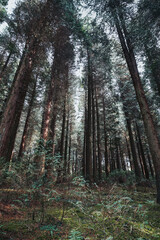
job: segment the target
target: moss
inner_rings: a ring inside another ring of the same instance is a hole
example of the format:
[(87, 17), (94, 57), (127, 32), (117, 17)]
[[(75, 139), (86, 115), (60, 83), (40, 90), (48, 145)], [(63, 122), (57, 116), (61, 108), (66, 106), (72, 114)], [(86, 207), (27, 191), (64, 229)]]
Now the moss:
[(61, 208), (55, 207), (48, 207), (46, 211), (46, 215), (49, 215), (56, 218), (60, 219), (62, 215), (63, 211)]
[(24, 233), (28, 232), (28, 226), (27, 228), (28, 222), (21, 221), (17, 221), (13, 220), (15, 221), (11, 221), (7, 223), (4, 223), (3, 226), (3, 230), (11, 232), (19, 233), (18, 232)]
[[(102, 189), (99, 191), (91, 189), (92, 193), (85, 192), (84, 198), (80, 199), (77, 193), (77, 188), (75, 195), (72, 188), (72, 201), (65, 206), (65, 211), (62, 224), (61, 220), (63, 213), (62, 203), (55, 203), (54, 206), (50, 206), (46, 205), (44, 224), (47, 225), (51, 224), (57, 226), (58, 230), (52, 238), (49, 231), (41, 231), (36, 222), (30, 221), (11, 221), (3, 224), (3, 230), (15, 236), (23, 236), (28, 236), (32, 234), (32, 238), (25, 238), (34, 240), (55, 239), (63, 240), (68, 239), (68, 234), (73, 228), (82, 233), (85, 239), (98, 240), (106, 239), (111, 236), (115, 240), (136, 240), (140, 238), (147, 240), (160, 240), (160, 206), (155, 203), (155, 197), (153, 191), (143, 192), (142, 189), (137, 190), (142, 192), (133, 191), (129, 192), (125, 189), (116, 186), (112, 192), (108, 193), (108, 190)], [(36, 221), (41, 213), (39, 208), (35, 208), (37, 212)], [(18, 210), (24, 213), (28, 211), (28, 208)], [(70, 193), (68, 198), (70, 199)], [(29, 229), (35, 229), (33, 231)]]
[(158, 229), (160, 233), (160, 206), (157, 204), (152, 205), (154, 206), (149, 206), (146, 214), (146, 219), (150, 225), (151, 224), (155, 229), (156, 227), (158, 232)]

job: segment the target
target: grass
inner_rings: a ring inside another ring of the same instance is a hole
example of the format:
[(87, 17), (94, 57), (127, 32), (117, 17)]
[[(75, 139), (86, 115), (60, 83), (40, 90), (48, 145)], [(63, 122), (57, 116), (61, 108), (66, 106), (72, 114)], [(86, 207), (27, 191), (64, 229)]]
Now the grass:
[(38, 195), (38, 199), (34, 200), (32, 197), (26, 202), (26, 196), (30, 191), (17, 191), (17, 192), (6, 189), (0, 191), (1, 199), (2, 199), (0, 207), (1, 213), (0, 217), (1, 221), (0, 227), (1, 237), (0, 239), (27, 240), (40, 240), (60, 239), (64, 240), (71, 239), (112, 240), (130, 240), (134, 239), (139, 240), (160, 240), (160, 206), (155, 203), (155, 190), (151, 188), (140, 188), (129, 191), (126, 187), (115, 184), (111, 186), (104, 185), (100, 187), (71, 186), (69, 187), (66, 183), (59, 186), (54, 186), (53, 194), (48, 198), (47, 194), (43, 195), (44, 206), (42, 210), (42, 203), (41, 195)]

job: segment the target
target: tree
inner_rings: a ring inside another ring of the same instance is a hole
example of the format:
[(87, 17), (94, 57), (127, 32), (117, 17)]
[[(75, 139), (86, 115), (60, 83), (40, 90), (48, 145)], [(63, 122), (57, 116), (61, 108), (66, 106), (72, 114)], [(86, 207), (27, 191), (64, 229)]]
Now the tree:
[[(32, 13), (30, 17), (32, 17), (29, 22), (27, 20), (25, 27), (26, 31), (25, 33), (23, 27), (24, 21), (20, 26), (21, 34), (25, 34), (25, 45), (23, 53), (18, 67), (14, 78), (13, 85), (7, 104), (0, 127), (1, 137), (0, 157), (5, 158), (9, 162), (14, 145), (16, 134), (24, 102), (26, 94), (29, 84), (31, 80), (31, 76), (33, 69), (37, 56), (40, 44), (42, 40), (45, 36), (45, 27), (48, 21), (48, 11), (53, 10), (51, 7), (53, 3), (48, 0), (45, 4), (41, 6), (40, 11), (35, 13), (36, 9), (36, 5), (33, 5), (35, 10), (31, 12)], [(26, 12), (26, 8), (27, 4), (22, 5), (22, 12), (18, 11), (21, 16), (27, 18), (30, 13), (30, 11)], [(59, 4), (55, 4), (53, 9), (57, 9), (57, 14), (59, 14), (58, 8)]]
[(2, 22), (5, 21), (7, 17), (7, 13), (5, 7), (7, 6), (8, 2), (8, 0), (0, 0), (0, 23), (4, 23)]
[(157, 197), (157, 202), (160, 203), (160, 160), (159, 162), (160, 156), (160, 146), (156, 130), (153, 121), (150, 109), (149, 108), (142, 85), (139, 74), (135, 57), (133, 46), (131, 42), (131, 40), (127, 30), (123, 12), (122, 12), (120, 3), (118, 0), (116, 3), (111, 0), (108, 4), (110, 4), (108, 6), (112, 15), (118, 34), (121, 44), (123, 51), (128, 67), (129, 71), (131, 75), (136, 94), (142, 115), (146, 132), (148, 139), (149, 145), (153, 160), (156, 172)]

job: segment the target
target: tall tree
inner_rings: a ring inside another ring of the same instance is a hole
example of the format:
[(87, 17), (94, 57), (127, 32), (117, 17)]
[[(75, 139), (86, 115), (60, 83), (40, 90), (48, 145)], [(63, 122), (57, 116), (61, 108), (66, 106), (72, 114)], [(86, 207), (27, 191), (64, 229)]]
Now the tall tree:
[(125, 20), (120, 1), (116, 1), (110, 0), (108, 4), (108, 6), (112, 15), (117, 31), (119, 38), (123, 51), (134, 86), (137, 98), (137, 100), (139, 104), (145, 128), (147, 137), (148, 137), (148, 141), (154, 164), (156, 172), (156, 176), (157, 196), (157, 203), (160, 203), (160, 149), (160, 145), (155, 127), (153, 121), (152, 115), (148, 105), (146, 97), (143, 88), (138, 70), (133, 46), (127, 29)]
[(35, 98), (36, 92), (37, 79), (33, 80), (35, 81), (32, 92), (28, 108), (27, 115), (25, 122), (24, 130), (23, 131), (22, 138), (19, 151), (18, 156), (18, 158), (21, 158), (23, 155), (26, 149), (26, 141), (28, 130), (29, 124), (29, 120), (31, 116), (31, 113)]
[(91, 51), (89, 45), (87, 48), (87, 52), (88, 70), (88, 98), (87, 115), (87, 124), (86, 141), (86, 179), (90, 181), (91, 182), (93, 181), (93, 177), (92, 160), (92, 119), (92, 87), (93, 77), (92, 68)]
[[(46, 10), (46, 5), (42, 11), (39, 17), (37, 17), (36, 21), (33, 26), (27, 34), (26, 41), (23, 53), (14, 79), (13, 84), (12, 90), (9, 98), (7, 104), (0, 127), (1, 138), (0, 141), (0, 157), (4, 157), (6, 161), (9, 161), (11, 156), (14, 145), (17, 130), (22, 110), (26, 94), (29, 84), (31, 81), (31, 76), (34, 64), (35, 63), (38, 51), (38, 47), (40, 43), (41, 39), (37, 37), (42, 29), (44, 29), (46, 22), (45, 18), (47, 13)], [(32, 25), (33, 18), (31, 22)]]

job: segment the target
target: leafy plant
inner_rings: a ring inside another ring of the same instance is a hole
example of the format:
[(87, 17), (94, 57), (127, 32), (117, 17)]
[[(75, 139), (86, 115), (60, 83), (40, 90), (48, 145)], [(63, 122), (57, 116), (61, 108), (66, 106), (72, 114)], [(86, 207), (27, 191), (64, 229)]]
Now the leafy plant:
[(51, 236), (52, 237), (53, 237), (53, 233), (58, 231), (57, 226), (55, 225), (53, 225), (49, 224), (51, 225), (47, 225), (40, 227), (40, 230), (45, 231), (49, 231)]
[(82, 232), (77, 231), (76, 229), (72, 229), (69, 235), (69, 240), (83, 240), (84, 239), (81, 233)]
[(77, 185), (81, 187), (85, 186), (86, 184), (86, 182), (83, 176), (76, 176), (78, 177), (74, 177), (72, 181), (72, 184)]

